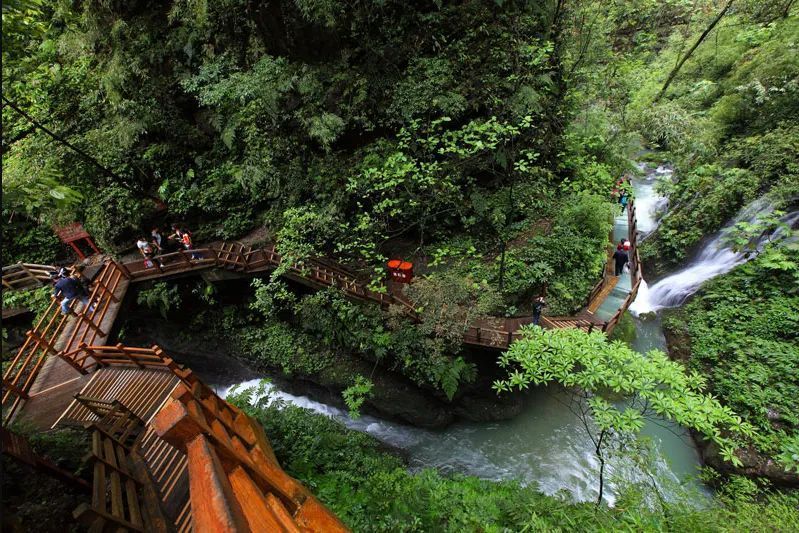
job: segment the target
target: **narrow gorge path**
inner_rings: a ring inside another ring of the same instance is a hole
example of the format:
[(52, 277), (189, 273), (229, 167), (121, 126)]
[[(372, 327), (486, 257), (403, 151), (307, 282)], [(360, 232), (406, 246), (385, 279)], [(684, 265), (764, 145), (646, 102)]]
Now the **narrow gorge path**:
[[(556, 387), (534, 389), (526, 396), (521, 414), (510, 420), (495, 422), (459, 422), (443, 430), (425, 430), (365, 415), (353, 421), (344, 410), (309, 397), (291, 394), (271, 384), (268, 391), (271, 396), (337, 419), (350, 428), (367, 433), (407, 454), (412, 469), (431, 467), (446, 473), (462, 473), (493, 480), (516, 479), (525, 484), (535, 484), (548, 495), (566, 489), (576, 501), (595, 501), (598, 488), (597, 463), (591, 443), (582, 424), (566, 406), (568, 396)], [(648, 424), (644, 431), (655, 443), (655, 481), (662, 492), (668, 496), (676, 495), (679, 485), (702, 491), (702, 487), (694, 478), (700, 465), (699, 455), (686, 431), (660, 420), (657, 424)], [(655, 194), (653, 184), (657, 178), (670, 175), (668, 167), (647, 168), (644, 177), (633, 179), (639, 231), (648, 232), (656, 226), (656, 211), (664, 201)], [(622, 276), (609, 285), (608, 295), (596, 309), (598, 320), (607, 320), (617, 313), (632, 287), (631, 276)], [(654, 348), (665, 349), (665, 342), (657, 322), (636, 321), (637, 336), (633, 348), (642, 353)], [(651, 479), (628, 461), (615, 461), (610, 473), (630, 482), (650, 483)], [(629, 227), (627, 216), (620, 213), (615, 220), (613, 237), (617, 240), (628, 235)], [(260, 379), (250, 379), (233, 386), (217, 383), (220, 395), (225, 396), (232, 390), (258, 386)], [(612, 481), (605, 493), (607, 501), (613, 505), (617, 489), (627, 483), (616, 484)]]

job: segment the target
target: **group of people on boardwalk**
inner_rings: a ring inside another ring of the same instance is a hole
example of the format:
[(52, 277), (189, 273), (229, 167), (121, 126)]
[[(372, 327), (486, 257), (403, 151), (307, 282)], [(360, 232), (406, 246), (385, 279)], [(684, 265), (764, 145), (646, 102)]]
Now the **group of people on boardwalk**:
[(172, 232), (168, 236), (164, 237), (159, 227), (154, 227), (151, 231), (149, 239), (143, 234), (138, 237), (136, 245), (143, 258), (146, 268), (153, 268), (156, 264), (161, 265), (162, 261), (161, 256), (183, 250), (190, 251), (192, 259), (199, 259), (199, 253), (193, 251), (193, 244), (191, 231), (184, 227), (172, 223), (171, 228)]
[(615, 266), (614, 275), (619, 277), (624, 271), (625, 266), (629, 263), (629, 252), (631, 248), (630, 240), (622, 238), (617, 246), (613, 256)]
[[(619, 276), (623, 274), (630, 261), (631, 242), (628, 239), (622, 238), (617, 245), (613, 255), (614, 267), (614, 275)], [(624, 175), (616, 181), (611, 194), (612, 199), (621, 205), (621, 214), (624, 214), (627, 207), (630, 202), (631, 194), (630, 176)], [(532, 304), (532, 325), (539, 325), (543, 309), (547, 305), (543, 295), (539, 295), (534, 298)]]

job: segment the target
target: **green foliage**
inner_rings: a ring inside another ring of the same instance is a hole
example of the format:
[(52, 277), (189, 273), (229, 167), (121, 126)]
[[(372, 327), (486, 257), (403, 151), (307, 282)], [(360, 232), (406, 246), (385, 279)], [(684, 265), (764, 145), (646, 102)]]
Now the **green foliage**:
[(119, 187), (109, 187), (97, 192), (88, 198), (84, 222), (86, 228), (101, 247), (108, 251), (118, 249), (116, 244), (126, 240), (130, 242), (134, 241), (144, 226), (144, 221), (153, 208), (151, 203), (137, 198), (127, 190)]
[(351, 418), (356, 419), (360, 417), (360, 408), (372, 393), (372, 390), (374, 385), (372, 381), (361, 375), (356, 375), (352, 384), (342, 392), (342, 396), (347, 407)]
[[(671, 361), (661, 352), (654, 349), (643, 356), (619, 341), (609, 342), (601, 332), (588, 334), (576, 329), (544, 330), (536, 326), (523, 328), (523, 338), (517, 341), (500, 357), (499, 364), (510, 372), (508, 378), (493, 383), (498, 392), (527, 389), (531, 384), (536, 386), (557, 383), (578, 390), (590, 409), (591, 417), (601, 436), (604, 432), (637, 435), (644, 426), (644, 419), (649, 416), (661, 417), (696, 430), (720, 446), (723, 458), (737, 465), (741, 464), (734, 451), (754, 434), (752, 426), (740, 418), (729, 408), (703, 392), (707, 380), (698, 372), (687, 373), (680, 364)], [(619, 396), (627, 401), (619, 403)]]
[(35, 324), (38, 318), (48, 307), (51, 304), (53, 291), (51, 287), (44, 286), (30, 290), (4, 290), (2, 293), (2, 302), (3, 308), (26, 308), (32, 311), (35, 315), (34, 322)]
[(181, 308), (181, 298), (178, 286), (164, 282), (156, 282), (150, 287), (139, 290), (137, 297), (137, 303), (146, 307), (152, 310), (157, 310), (164, 319), (168, 318), (169, 311)]
[(294, 330), (285, 323), (277, 321), (267, 321), (263, 325), (228, 328), (228, 335), (236, 339), (241, 346), (245, 356), (249, 354), (253, 360), (270, 368), (279, 368), (286, 376), (295, 376), (312, 375), (328, 367), (332, 362), (330, 355), (324, 350), (318, 349), (310, 336)]
[(230, 399), (263, 425), (280, 463), (288, 473), (302, 482), (354, 531), (595, 531), (608, 532), (624, 530), (647, 531), (695, 531), (720, 532), (790, 530), (799, 525), (796, 494), (752, 492), (751, 487), (731, 486), (721, 494), (717, 501), (704, 508), (698, 509), (690, 496), (654, 510), (645, 505), (642, 494), (633, 489), (622, 495), (613, 509), (574, 502), (561, 496), (544, 496), (533, 484), (523, 487), (515, 481), (495, 482), (462, 475), (446, 477), (431, 469), (410, 473), (399, 458), (384, 451), (379, 442), (365, 434), (347, 429), (341, 424), (325, 416), (283, 403), (252, 389), (231, 395)]
[(796, 193), (799, 173), (797, 166), (798, 117), (796, 73), (799, 69), (795, 48), (799, 29), (795, 14), (788, 11), (763, 23), (761, 19), (768, 3), (751, 2), (726, 17), (686, 63), (665, 98), (652, 107), (651, 100), (689, 41), (693, 42), (707, 23), (699, 13), (692, 15), (700, 21), (686, 38), (676, 31), (667, 47), (643, 71), (643, 79), (628, 108), (635, 118), (635, 126), (651, 143), (669, 150), (675, 164), (675, 181), (669, 189), (670, 207), (652, 244), (656, 256), (667, 266), (677, 265), (703, 237), (718, 230), (744, 205), (767, 192), (775, 207), (782, 210)]
[(793, 244), (780, 247), (770, 245), (757, 258), (706, 284), (698, 295), (665, 322), (665, 326), (681, 336), (690, 347), (690, 366), (707, 375), (710, 389), (721, 401), (758, 429), (754, 441), (757, 450), (766, 456), (778, 458), (786, 468), (795, 468), (795, 446), (799, 425), (799, 348), (797, 333), (799, 326), (799, 252)]
[(468, 383), (474, 381), (477, 374), (475, 365), (471, 363), (467, 363), (462, 357), (456, 357), (449, 366), (441, 368), (439, 374), (439, 384), (449, 400), (451, 401), (458, 389), (460, 383)]
[(759, 255), (762, 246), (759, 240), (766, 238), (766, 245), (791, 237), (792, 232), (790, 226), (781, 220), (784, 212), (778, 210), (772, 212), (759, 214), (753, 222), (743, 221), (736, 223), (723, 237), (722, 242), (736, 252), (745, 251), (747, 256), (752, 253)]
[(629, 346), (636, 339), (636, 328), (634, 319), (629, 312), (625, 312), (622, 316), (609, 338), (611, 341), (620, 340)]

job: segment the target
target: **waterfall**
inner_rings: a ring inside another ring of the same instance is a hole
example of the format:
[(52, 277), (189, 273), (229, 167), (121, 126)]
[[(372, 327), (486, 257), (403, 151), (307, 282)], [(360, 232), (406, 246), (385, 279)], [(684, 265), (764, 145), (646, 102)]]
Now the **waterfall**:
[[(735, 224), (742, 221), (754, 222), (759, 215), (773, 212), (773, 206), (766, 197), (762, 197), (744, 207), (731, 223), (713, 236), (690, 263), (684, 268), (670, 275), (650, 287), (643, 281), (636, 299), (630, 307), (630, 312), (636, 316), (645, 313), (657, 311), (664, 308), (676, 307), (684, 303), (688, 297), (695, 293), (705, 281), (727, 272), (751, 258), (751, 254), (735, 252), (728, 246), (723, 245), (725, 236), (731, 232)], [(792, 227), (799, 219), (799, 210), (782, 216), (781, 221)], [(762, 245), (767, 238), (762, 237), (757, 244)], [(779, 235), (780, 229), (774, 234)]]

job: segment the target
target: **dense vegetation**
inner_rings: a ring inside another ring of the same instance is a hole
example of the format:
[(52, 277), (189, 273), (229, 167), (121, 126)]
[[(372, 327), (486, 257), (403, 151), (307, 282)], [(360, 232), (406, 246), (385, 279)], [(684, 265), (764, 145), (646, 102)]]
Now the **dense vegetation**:
[[(750, 262), (739, 267), (727, 275), (709, 282), (691, 302), (667, 318), (666, 326), (673, 338), (672, 346), (676, 353), (688, 358), (690, 367), (707, 375), (712, 392), (726, 405), (731, 407), (757, 429), (754, 439), (754, 447), (763, 457), (750, 458), (747, 466), (755, 472), (765, 473), (767, 458), (772, 458), (786, 470), (799, 473), (799, 265), (799, 250), (791, 246), (779, 249), (771, 248)], [(779, 478), (779, 470), (768, 469), (772, 476)]]
[(693, 53), (663, 98), (651, 107), (652, 99), (662, 87), (662, 81), (690, 42), (696, 42), (705, 25), (689, 25), (673, 33), (667, 45), (641, 74), (639, 87), (632, 97), (629, 111), (646, 138), (668, 151), (675, 166), (675, 180), (663, 186), (671, 204), (653, 240), (644, 247), (645, 259), (656, 258), (661, 271), (676, 265), (690, 254), (704, 237), (718, 231), (746, 205), (765, 195), (772, 206), (787, 211), (796, 208), (799, 197), (799, 104), (799, 55), (796, 44), (799, 33), (793, 2), (741, 3), (729, 12), (703, 44)]
[[(369, 378), (377, 364), (447, 402), (481, 377), (461, 345), (465, 327), (477, 317), (527, 315), (531, 297), (547, 291), (549, 315), (571, 314), (581, 307), (603, 268), (615, 206), (608, 199), (618, 176), (635, 170), (633, 159), (643, 147), (658, 149), (676, 167), (673, 181), (660, 184), (671, 209), (641, 249), (647, 268), (661, 273), (676, 266), (748, 204), (791, 212), (799, 207), (799, 5), (793, 0), (468, 0), (464, 2), (377, 0), (172, 1), (12, 0), (3, 3), (2, 138), (4, 264), (20, 260), (41, 263), (67, 259), (50, 226), (80, 219), (104, 250), (120, 256), (140, 233), (175, 220), (191, 226), (196, 242), (249, 237), (254, 244), (273, 241), (284, 256), (301, 264), (309, 257), (329, 256), (378, 288), (389, 256), (415, 261), (417, 279), (405, 292), (420, 314), (416, 324), (397, 313), (354, 304), (334, 290), (310, 293), (281, 279), (281, 269), (252, 283), (251, 291), (232, 304), (204, 283), (192, 289), (206, 309), (192, 316), (191, 328), (224, 338), (244, 357), (292, 376), (326, 375), (349, 388), (343, 397), (354, 412), (375, 389)], [(712, 437), (726, 459), (743, 461), (749, 475), (766, 473), (733, 449), (743, 441), (783, 475), (799, 467), (799, 351), (799, 256), (785, 241), (753, 252), (754, 261), (711, 283), (667, 324), (690, 372), (654, 353), (646, 360), (619, 343), (598, 345), (597, 335), (531, 333), (502, 358), (509, 377), (495, 385), (503, 391), (556, 381), (578, 390), (599, 433), (635, 434), (650, 407)], [(796, 496), (766, 492), (735, 476), (711, 508), (650, 502), (643, 488), (631, 487), (615, 509), (568, 503), (520, 485), (407, 471), (399, 459), (378, 449), (372, 440), (294, 408), (249, 406), (266, 428), (284, 465), (356, 530), (773, 530), (797, 528)], [(137, 291), (137, 303), (168, 319), (190, 307), (174, 284), (158, 283)], [(42, 308), (46, 290), (3, 294), (3, 305)], [(620, 411), (610, 404), (621, 395), (640, 406)], [(750, 228), (740, 247), (762, 236)]]

